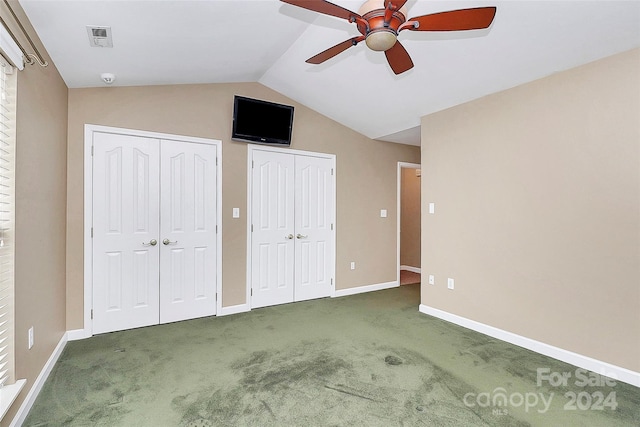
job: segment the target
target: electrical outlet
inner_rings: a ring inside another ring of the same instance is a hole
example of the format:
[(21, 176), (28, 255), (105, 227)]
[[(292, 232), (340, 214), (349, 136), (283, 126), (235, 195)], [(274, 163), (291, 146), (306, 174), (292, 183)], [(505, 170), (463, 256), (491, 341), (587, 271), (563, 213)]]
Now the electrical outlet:
[(34, 345), (34, 328), (33, 326), (29, 328), (28, 333), (28, 349), (31, 349)]
[(355, 262), (351, 262), (350, 264), (350, 268), (351, 270), (355, 270), (356, 266), (355, 268)]
[(447, 279), (448, 289), (449, 289), (453, 290), (454, 288), (454, 280), (453, 278), (449, 278)]
[(428, 278), (428, 283), (431, 285), (435, 285), (435, 279), (434, 275), (429, 275)]

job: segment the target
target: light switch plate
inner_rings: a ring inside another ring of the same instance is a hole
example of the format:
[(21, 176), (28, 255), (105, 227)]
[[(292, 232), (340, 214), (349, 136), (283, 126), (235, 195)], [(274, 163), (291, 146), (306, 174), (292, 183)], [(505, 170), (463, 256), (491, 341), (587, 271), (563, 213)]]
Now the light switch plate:
[(454, 288), (454, 279), (452, 278), (448, 278), (447, 280), (448, 285), (448, 289), (449, 289), (453, 290)]
[(435, 284), (435, 280), (434, 275), (429, 275), (428, 278), (428, 282), (430, 285), (434, 285)]
[(233, 208), (233, 212), (232, 214), (233, 218), (239, 218), (240, 216), (239, 208)]
[(434, 214), (435, 212), (435, 203), (431, 202), (430, 204), (429, 202), (429, 214)]
[(387, 216), (387, 211), (386, 209), (382, 209), (380, 212), (380, 217), (382, 218), (386, 218)]

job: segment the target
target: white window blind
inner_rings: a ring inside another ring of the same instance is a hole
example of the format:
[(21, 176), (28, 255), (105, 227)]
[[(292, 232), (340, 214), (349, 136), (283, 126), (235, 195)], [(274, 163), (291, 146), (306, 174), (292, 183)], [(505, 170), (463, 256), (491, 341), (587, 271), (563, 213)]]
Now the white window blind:
[(15, 200), (14, 193), (15, 167), (15, 134), (16, 74), (10, 65), (0, 56), (0, 420), (2, 419), (22, 388), (26, 385), (24, 379), (16, 381), (14, 374), (14, 233), (15, 216), (14, 212)]
[(13, 370), (14, 366), (13, 353), (13, 322), (14, 312), (13, 308), (14, 284), (14, 170), (15, 137), (14, 133), (15, 125), (15, 89), (13, 69), (4, 59), (0, 59), (0, 387), (14, 381)]

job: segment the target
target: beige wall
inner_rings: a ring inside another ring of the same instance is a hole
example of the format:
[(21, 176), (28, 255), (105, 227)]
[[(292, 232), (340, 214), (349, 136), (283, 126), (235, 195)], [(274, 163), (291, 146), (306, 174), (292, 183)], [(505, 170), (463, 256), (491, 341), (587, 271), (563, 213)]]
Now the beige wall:
[(417, 169), (411, 168), (401, 168), (401, 224), (400, 265), (420, 268), (421, 262), (420, 245), (421, 247), (421, 231), (420, 178), (416, 173)]
[[(15, 336), (16, 378), (27, 378), (27, 384), (2, 422), (2, 426), (8, 425), (65, 331), (65, 249), (66, 203), (66, 158), (67, 88), (53, 64), (43, 69), (38, 65), (27, 65), (24, 70), (17, 73), (16, 185), (15, 322)], [(17, 2), (10, 2), (44, 55), (44, 51)], [(27, 351), (27, 330), (34, 326), (35, 346)], [(20, 34), (13, 21), (7, 18), (7, 23), (14, 33)], [(0, 8), (3, 17), (10, 17), (3, 3)], [(20, 42), (27, 46), (26, 41), (21, 38)]]
[[(217, 139), (222, 140), (223, 194), (223, 306), (230, 306), (244, 303), (246, 284), (246, 229), (247, 171), (246, 166), (247, 144), (230, 140), (233, 100), (235, 94), (295, 105), (295, 115), (292, 148), (296, 149), (336, 154), (337, 158), (337, 289), (341, 289), (396, 280), (396, 173), (398, 161), (415, 162), (419, 161), (419, 147), (373, 141), (257, 83), (232, 84), (217, 84), (81, 89), (71, 89), (69, 96), (67, 273), (67, 327), (71, 330), (83, 327), (83, 133), (85, 123)], [(241, 219), (232, 219), (232, 207), (240, 207)], [(388, 218), (379, 218), (379, 209), (389, 209)], [(349, 261), (355, 261), (359, 268), (353, 271), (349, 269)]]
[[(640, 79), (640, 50), (636, 49), (422, 118), (423, 211), (422, 273), (435, 275), (436, 286), (422, 286), (422, 304), (635, 371), (640, 371)], [(425, 207), (430, 202), (436, 202), (436, 215), (427, 215)], [(447, 290), (446, 277), (455, 278), (455, 291)]]

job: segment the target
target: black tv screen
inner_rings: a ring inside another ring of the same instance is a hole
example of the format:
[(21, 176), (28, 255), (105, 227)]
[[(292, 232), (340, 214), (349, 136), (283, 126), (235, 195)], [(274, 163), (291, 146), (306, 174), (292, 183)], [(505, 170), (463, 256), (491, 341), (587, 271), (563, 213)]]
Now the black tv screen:
[(261, 100), (248, 98), (235, 95), (234, 100), (233, 122), (232, 133), (232, 139), (237, 140), (265, 144), (271, 144), (287, 146), (291, 144), (291, 138), (293, 123), (294, 107)]

